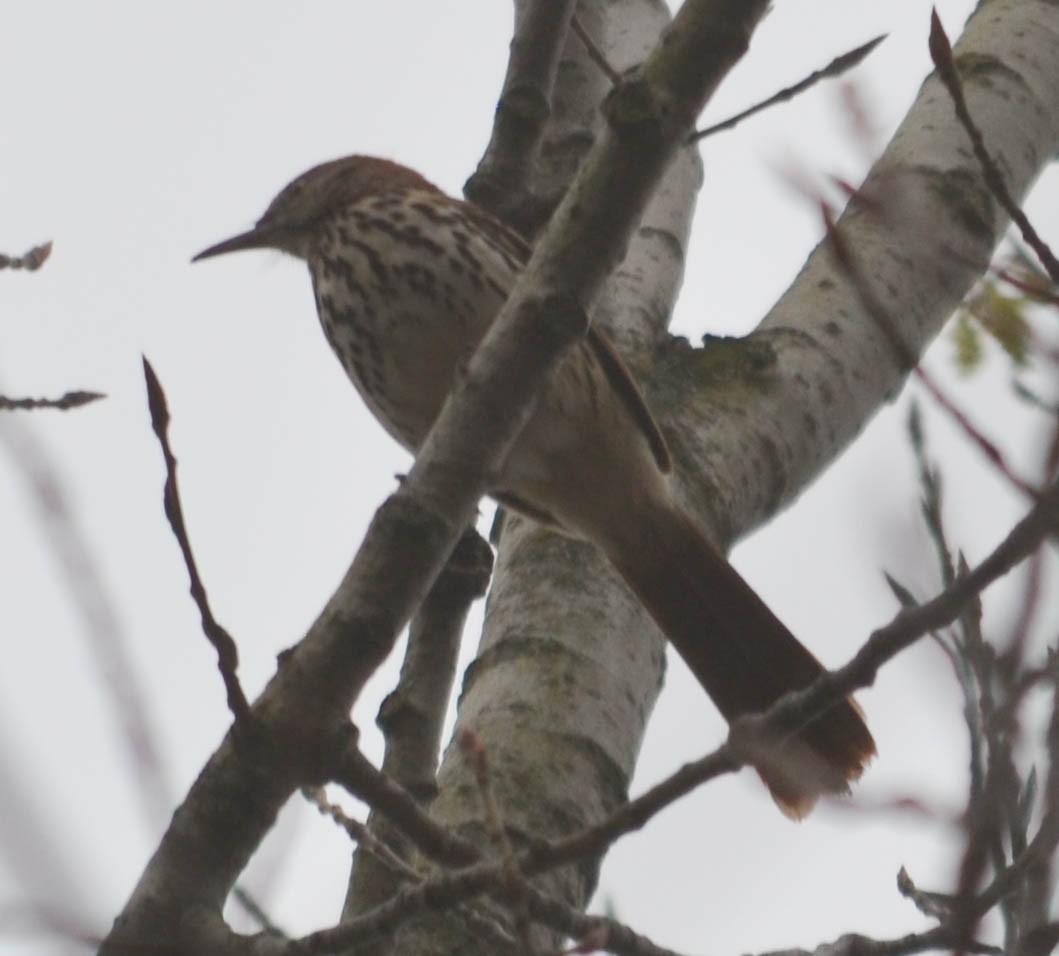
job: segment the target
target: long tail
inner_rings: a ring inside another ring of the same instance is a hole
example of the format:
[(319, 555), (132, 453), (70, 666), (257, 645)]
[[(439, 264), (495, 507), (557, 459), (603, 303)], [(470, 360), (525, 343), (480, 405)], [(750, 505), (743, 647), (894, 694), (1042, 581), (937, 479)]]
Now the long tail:
[[(787, 691), (806, 687), (825, 670), (812, 654), (794, 637), (735, 570), (674, 504), (655, 505), (648, 520), (635, 522), (637, 532), (609, 551), (611, 560), (669, 638), (726, 719), (765, 710)], [(792, 818), (803, 818), (822, 793), (848, 793), (848, 783), (860, 776), (867, 761), (875, 754), (875, 744), (856, 704), (849, 697), (815, 719), (788, 742), (780, 760), (757, 769), (781, 809)]]

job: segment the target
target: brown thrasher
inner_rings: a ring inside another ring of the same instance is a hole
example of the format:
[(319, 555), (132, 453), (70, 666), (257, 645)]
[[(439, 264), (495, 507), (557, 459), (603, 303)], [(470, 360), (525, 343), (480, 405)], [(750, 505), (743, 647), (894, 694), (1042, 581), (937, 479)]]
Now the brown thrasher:
[[(786, 692), (808, 686), (824, 669), (677, 507), (666, 484), (670, 461), (665, 443), (630, 373), (604, 335), (593, 327), (562, 363), (506, 461), (492, 494), (502, 503), (564, 534), (589, 540), (602, 549), (669, 638), (727, 720), (766, 709)], [(321, 164), (293, 180), (273, 201), (253, 229), (204, 250), (195, 260), (244, 249), (275, 248), (307, 261), (326, 338), (368, 406), (389, 433), (413, 453), (421, 446), (458, 374), (497, 315), (528, 258), (530, 250), (517, 235), (478, 207), (450, 198), (412, 170), (386, 160), (356, 156)], [(781, 808), (790, 816), (803, 817), (820, 794), (846, 792), (876, 748), (855, 703), (846, 698), (785, 741), (781, 755), (756, 766)]]

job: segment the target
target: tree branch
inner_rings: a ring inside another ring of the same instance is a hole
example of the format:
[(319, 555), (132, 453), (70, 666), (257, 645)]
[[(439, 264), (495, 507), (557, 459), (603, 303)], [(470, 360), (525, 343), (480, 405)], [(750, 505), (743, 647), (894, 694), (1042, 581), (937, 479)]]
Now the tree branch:
[(49, 259), (52, 249), (52, 242), (48, 241), (32, 248), (22, 255), (15, 257), (0, 253), (0, 270), (7, 269), (17, 270), (36, 271)]
[(415, 797), (394, 780), (374, 768), (361, 752), (350, 745), (333, 774), (333, 779), (354, 796), (362, 800), (376, 812), (384, 816), (426, 857), (437, 862), (453, 865), (467, 864), (480, 860), (480, 853), (476, 847), (455, 835), (432, 819), (421, 807)]
[(475, 172), (466, 183), (464, 190), (468, 198), (508, 223), (528, 238), (536, 234), (554, 207), (554, 202), (533, 194), (531, 181), (547, 119), (551, 111), (552, 93), (576, 0), (523, 0), (515, 4), (516, 17), (507, 70), (495, 115), (491, 139)]
[[(751, 336), (742, 340), (713, 340), (701, 351), (671, 341), (660, 346), (646, 384), (653, 409), (669, 426), (666, 431), (684, 495), (704, 525), (723, 543), (733, 540), (768, 518), (794, 498), (861, 430), (877, 409), (899, 391), (911, 365), (892, 356), (885, 333), (865, 307), (857, 287), (841, 267), (826, 235), (793, 283)], [(835, 227), (858, 258), (873, 294), (884, 304), (907, 348), (918, 357), (981, 274), (1007, 226), (1006, 215), (993, 199), (938, 78), (930, 77), (896, 133)], [(1000, 4), (978, 9), (968, 22), (953, 54), (979, 64), (977, 81), (965, 90), (969, 107), (990, 143), (996, 143), (1010, 193), (1021, 197), (1039, 173), (1045, 160), (1059, 152), (1059, 59), (1047, 4), (999, 0)], [(756, 213), (767, 228), (767, 209)], [(727, 412), (738, 407), (738, 426)]]
[(883, 34), (834, 59), (824, 67), (813, 72), (793, 85), (786, 87), (764, 100), (725, 120), (696, 131), (689, 138), (689, 144), (698, 142), (717, 133), (731, 129), (744, 120), (770, 107), (790, 100), (825, 79), (837, 77), (858, 65), (887, 37)]
[(149, 361), (144, 356), (143, 363), (152, 427), (161, 447), (166, 469), (166, 478), (163, 492), (165, 513), (180, 548), (189, 577), (191, 594), (199, 612), (203, 632), (217, 653), (218, 665), (226, 691), (228, 706), (237, 723), (248, 718), (249, 705), (237, 677), (238, 653), (234, 638), (214, 619), (205, 588), (197, 569), (185, 523), (176, 475), (176, 461), (168, 440), (169, 414), (164, 391)]
[[(381, 776), (352, 747), (342, 765), (342, 782), (349, 787), (357, 786), (363, 798), (369, 790), (376, 800), (367, 800), (373, 809), (367, 825), (379, 841), (391, 847), (403, 859), (410, 859), (414, 844), (431, 856), (431, 849), (443, 844), (449, 852), (452, 847), (436, 840), (441, 829), (415, 807), (413, 802), (427, 803), (436, 793), (435, 776), (444, 720), (450, 700), (464, 624), (471, 603), (485, 592), (492, 566), (492, 553), (487, 543), (471, 529), (462, 538), (409, 626), (408, 645), (397, 687), (383, 702), (377, 721), (386, 738)], [(379, 865), (374, 854), (367, 854), (357, 847), (343, 914), (347, 918), (373, 907), (393, 894), (399, 884), (391, 870)], [(392, 792), (379, 800), (390, 781), (405, 790), (396, 801)], [(467, 856), (447, 854), (447, 862), (467, 861)], [(404, 823), (394, 817), (398, 806), (402, 808)], [(424, 848), (423, 832), (431, 834)]]
[(987, 149), (983, 135), (971, 116), (953, 57), (953, 52), (936, 10), (932, 10), (929, 49), (940, 78), (953, 101), (957, 117), (969, 136), (976, 157), (981, 167), (986, 184), (1018, 227), (1024, 240), (1037, 254), (1053, 282), (1059, 283), (1059, 261), (1033, 227), (1009, 191), (1000, 168)]
[[(642, 827), (654, 814), (705, 781), (736, 770), (762, 747), (782, 746), (782, 739), (850, 692), (871, 684), (879, 668), (919, 638), (956, 620), (970, 600), (1035, 550), (1045, 538), (1059, 530), (1059, 487), (1057, 483), (984, 561), (929, 602), (901, 610), (890, 624), (876, 631), (852, 661), (799, 692), (788, 694), (763, 714), (739, 719), (733, 726), (729, 742), (703, 758), (685, 767), (596, 825), (563, 840), (539, 844), (518, 855), (515, 866), (525, 878), (600, 854), (620, 836)], [(420, 886), (418, 893), (404, 893), (357, 920), (313, 936), (313, 945), (349, 944), (368, 933), (382, 932), (414, 913), (455, 903), (484, 892), (502, 879), (507, 862), (473, 865)], [(944, 926), (928, 933), (879, 942), (852, 935), (832, 944), (840, 952), (875, 954), (909, 953), (947, 946), (967, 938), (961, 929)], [(1020, 859), (985, 891), (969, 901), (972, 914), (982, 915), (998, 902), (1026, 868), (1052, 849), (1059, 836), (1055, 818), (1049, 818)], [(965, 944), (965, 950), (994, 953), (994, 948)]]
[(106, 394), (90, 391), (76, 390), (67, 392), (55, 399), (39, 398), (10, 398), (0, 395), (0, 411), (17, 410), (50, 409), (65, 410), (79, 407), (106, 398)]

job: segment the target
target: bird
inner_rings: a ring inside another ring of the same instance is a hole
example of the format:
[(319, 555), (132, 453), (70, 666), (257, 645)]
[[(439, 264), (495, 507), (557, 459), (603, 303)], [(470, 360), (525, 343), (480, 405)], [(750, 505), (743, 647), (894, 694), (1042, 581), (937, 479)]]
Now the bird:
[[(497, 502), (561, 534), (588, 541), (600, 548), (676, 649), (726, 720), (764, 711), (787, 692), (805, 688), (826, 671), (815, 657), (785, 626), (676, 502), (670, 487), (671, 462), (666, 443), (637, 382), (606, 335), (593, 324), (564, 357), (488, 490)], [(278, 249), (307, 263), (320, 323), (330, 346), (370, 411), (397, 442), (415, 455), (474, 350), (492, 324), (529, 259), (531, 249), (518, 234), (477, 205), (448, 196), (419, 173), (388, 159), (354, 154), (312, 167), (281, 190), (252, 228), (201, 251), (193, 262), (242, 250)], [(782, 811), (796, 820), (805, 816), (823, 794), (846, 794), (876, 750), (858, 704), (847, 696), (782, 740), (777, 754), (753, 764)]]

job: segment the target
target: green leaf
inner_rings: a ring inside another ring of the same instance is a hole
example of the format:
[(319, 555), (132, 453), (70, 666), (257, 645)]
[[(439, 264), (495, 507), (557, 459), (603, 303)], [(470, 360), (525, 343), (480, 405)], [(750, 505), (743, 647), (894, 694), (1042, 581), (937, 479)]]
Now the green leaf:
[(1030, 327), (1025, 314), (1029, 301), (1023, 296), (1014, 297), (1003, 293), (995, 283), (986, 283), (972, 308), (973, 313), (981, 325), (997, 342), (1018, 366), (1025, 366), (1028, 357), (1030, 341)]
[(977, 369), (983, 359), (983, 353), (980, 336), (976, 327), (965, 310), (961, 310), (953, 327), (952, 338), (955, 349), (955, 363), (959, 371), (965, 374), (969, 374)]

